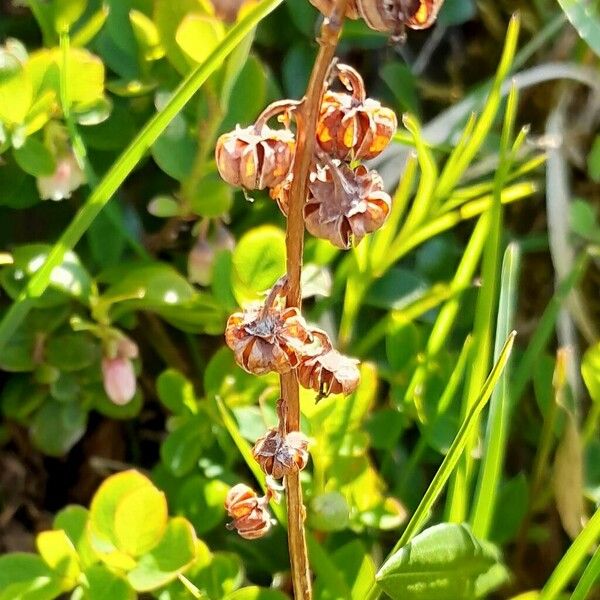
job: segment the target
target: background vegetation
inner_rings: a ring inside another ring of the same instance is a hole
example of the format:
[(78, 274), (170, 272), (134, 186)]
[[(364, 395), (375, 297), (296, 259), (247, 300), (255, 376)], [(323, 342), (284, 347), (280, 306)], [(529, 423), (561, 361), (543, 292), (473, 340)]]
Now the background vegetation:
[[(0, 547), (0, 600), (68, 597), (117, 600), (138, 597), (278, 600), (291, 597), (284, 514), (275, 506), (278, 524), (267, 538), (250, 543), (227, 530), (223, 501), (230, 486), (241, 479), (255, 485), (248, 445), (276, 422), (277, 377), (250, 377), (236, 366), (222, 336), (227, 315), (260, 295), (285, 271), (284, 218), (266, 193), (254, 192), (252, 202), (220, 180), (213, 161), (218, 134), (252, 122), (270, 100), (302, 97), (316, 52), (317, 11), (305, 0), (265, 0), (239, 8), (235, 0), (32, 0), (25, 3), (4, 0), (0, 2)], [(368, 94), (405, 115), (392, 146), (375, 161), (395, 202), (386, 227), (347, 253), (308, 237), (303, 274), (306, 318), (329, 332), (341, 350), (362, 360), (362, 384), (356, 393), (315, 402), (312, 392), (302, 397), (303, 429), (312, 440), (310, 468), (303, 473), (316, 599), (364, 599), (383, 590), (393, 598), (588, 598), (599, 597), (600, 539), (600, 361), (598, 295), (600, 144), (600, 14), (597, 2), (580, 0), (447, 0), (434, 29), (410, 33), (406, 45), (396, 46), (358, 21), (346, 23), (338, 56), (364, 76)], [(508, 366), (493, 372), (494, 393), (485, 383), (513, 329), (518, 333)]]

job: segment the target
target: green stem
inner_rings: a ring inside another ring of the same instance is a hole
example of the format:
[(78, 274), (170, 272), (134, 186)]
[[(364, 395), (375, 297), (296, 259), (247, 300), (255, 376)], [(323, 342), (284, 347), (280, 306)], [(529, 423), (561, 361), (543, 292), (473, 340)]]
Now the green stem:
[(90, 195), (86, 203), (77, 213), (50, 252), (45, 262), (30, 280), (27, 286), (8, 310), (0, 323), (0, 350), (4, 347), (30, 309), (30, 303), (26, 300), (40, 297), (48, 287), (53, 269), (61, 263), (65, 253), (73, 248), (128, 175), (149, 150), (152, 145), (172, 120), (205, 82), (211, 74), (219, 68), (224, 60), (259, 22), (276, 8), (284, 0), (263, 0), (246, 14), (228, 33), (221, 43), (202, 64), (197, 67), (184, 79), (163, 109), (154, 116), (150, 120), (121, 155)]

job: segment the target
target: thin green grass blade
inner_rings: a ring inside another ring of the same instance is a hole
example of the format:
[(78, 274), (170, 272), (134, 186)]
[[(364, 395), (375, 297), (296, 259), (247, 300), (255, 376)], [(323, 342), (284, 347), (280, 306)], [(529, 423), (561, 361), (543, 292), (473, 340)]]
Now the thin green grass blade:
[(516, 13), (510, 20), (503, 51), (493, 84), (481, 115), (474, 128), (473, 133), (468, 143), (462, 149), (461, 153), (453, 161), (452, 170), (445, 170), (440, 179), (435, 194), (436, 200), (446, 198), (454, 188), (481, 147), (491, 128), (499, 108), (502, 97), (502, 84), (510, 72), (517, 47), (520, 25), (520, 17)]
[[(493, 202), (493, 195), (491, 194), (466, 203), (456, 210), (449, 212), (428, 221), (405, 239), (397, 239), (388, 250), (386, 257), (385, 270), (389, 269), (393, 264), (408, 254), (411, 250), (435, 236), (454, 227), (460, 222), (471, 219), (487, 211)], [(539, 190), (539, 186), (534, 182), (522, 182), (509, 187), (503, 190), (501, 196), (502, 204), (516, 202), (536, 194)]]
[(558, 598), (581, 565), (590, 549), (600, 538), (600, 509), (598, 509), (571, 545), (553, 572), (540, 594), (539, 600), (554, 600)]
[[(389, 554), (388, 557), (404, 546), (416, 535), (420, 532), (430, 513), (435, 503), (439, 497), (452, 473), (456, 467), (474, 427), (478, 421), (481, 412), (485, 406), (502, 374), (511, 353), (516, 334), (513, 330), (504, 345), (496, 363), (485, 382), (477, 399), (473, 404), (469, 413), (463, 422), (449, 450), (409, 522), (401, 537)], [(367, 600), (373, 600), (380, 597), (381, 591), (374, 585), (367, 596)]]
[[(475, 535), (483, 539), (487, 538), (493, 518), (498, 489), (500, 482), (508, 437), (511, 404), (509, 394), (509, 370), (508, 365), (491, 397), (482, 464), (477, 485), (472, 520), (472, 528)], [(504, 256), (501, 280), (501, 289), (495, 343), (495, 353), (496, 361), (500, 352), (502, 342), (512, 329), (516, 309), (518, 285), (520, 270), (520, 251), (518, 245), (513, 243), (508, 246)]]
[[(427, 344), (424, 363), (415, 370), (408, 387), (405, 398), (406, 402), (415, 402), (418, 408), (421, 402), (422, 391), (428, 375), (428, 364), (440, 351), (444, 347), (457, 316), (460, 308), (460, 297), (453, 297), (444, 304), (436, 319)], [(481, 256), (488, 233), (488, 222), (481, 218), (477, 224), (466, 247), (451, 284), (451, 288), (461, 290), (470, 285)]]
[(515, 370), (511, 386), (511, 397), (513, 402), (517, 404), (531, 377), (535, 364), (539, 357), (546, 347), (553, 333), (558, 315), (563, 304), (571, 291), (581, 280), (587, 268), (589, 257), (585, 250), (579, 255), (571, 272), (559, 285), (554, 295), (547, 306), (529, 343)]
[(369, 257), (372, 272), (375, 277), (380, 277), (385, 272), (386, 256), (389, 250), (390, 245), (397, 232), (399, 224), (404, 215), (410, 199), (416, 174), (416, 170), (418, 162), (415, 154), (410, 154), (404, 167), (402, 177), (398, 185), (392, 201), (392, 208), (390, 214), (383, 227), (372, 235)]
[(31, 279), (27, 287), (6, 313), (0, 324), (0, 348), (3, 348), (30, 309), (30, 303), (26, 302), (28, 298), (37, 298), (45, 291), (49, 284), (52, 271), (62, 260), (66, 252), (72, 249), (119, 187), (171, 121), (194, 95), (212, 73), (218, 69), (224, 60), (256, 25), (284, 0), (263, 0), (249, 11), (228, 33), (220, 44), (203, 63), (194, 69), (181, 83), (162, 110), (152, 117), (132, 142), (125, 150), (93, 191), (85, 204), (79, 211), (51, 250), (45, 262)]
[(586, 600), (588, 597), (594, 586), (600, 579), (600, 547), (597, 547), (578, 583), (572, 595), (570, 600)]
[[(473, 336), (473, 365), (468, 378), (468, 385), (463, 407), (463, 415), (468, 413), (486, 376), (491, 357), (492, 338), (496, 319), (495, 315), (498, 299), (498, 277), (501, 266), (501, 252), (503, 221), (501, 196), (514, 154), (511, 149), (518, 102), (518, 92), (514, 86), (508, 99), (500, 143), (500, 163), (494, 181), (493, 201), (488, 212), (482, 218), (489, 221), (488, 232), (482, 265), (482, 275), (483, 283), (477, 298)], [(471, 450), (477, 442), (478, 428), (476, 427), (468, 443), (468, 447), (452, 482), (448, 502), (448, 519), (452, 522), (462, 523), (468, 515), (468, 504), (471, 492), (470, 484), (474, 467), (474, 460)]]
[(402, 239), (425, 220), (431, 209), (433, 197), (438, 178), (438, 171), (436, 163), (432, 153), (424, 142), (419, 124), (413, 116), (407, 114), (403, 116), (403, 123), (413, 136), (418, 154), (418, 159), (421, 172), (419, 184), (411, 209), (398, 237)]

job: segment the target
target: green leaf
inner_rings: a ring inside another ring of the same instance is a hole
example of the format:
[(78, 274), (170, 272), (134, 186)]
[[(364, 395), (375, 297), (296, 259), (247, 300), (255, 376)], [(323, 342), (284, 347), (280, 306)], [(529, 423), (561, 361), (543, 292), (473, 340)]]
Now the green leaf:
[(525, 473), (521, 473), (503, 483), (500, 487), (497, 494), (496, 507), (494, 518), (490, 532), (489, 539), (495, 543), (501, 545), (507, 544), (515, 538), (519, 531), (522, 521), (526, 514), (528, 506), (529, 485)]
[(107, 569), (107, 568), (101, 565), (93, 565), (84, 571), (82, 587), (84, 600), (134, 600), (137, 596), (126, 580), (120, 575)]
[(168, 512), (167, 503), (164, 493), (151, 486), (144, 486), (126, 493), (117, 504), (115, 512), (114, 525), (114, 530), (117, 548), (122, 551), (132, 556), (137, 557), (148, 552), (158, 544), (167, 527)]
[(117, 511), (122, 500), (129, 494), (138, 490), (155, 489), (151, 481), (137, 471), (129, 470), (111, 476), (103, 482), (94, 496), (90, 506), (89, 536), (92, 546), (102, 560), (110, 566), (126, 569), (135, 567), (135, 561), (117, 549), (115, 525)]
[(86, 508), (76, 505), (68, 505), (56, 514), (53, 523), (53, 528), (59, 530), (63, 530), (77, 551), (82, 568), (85, 568), (97, 561), (90, 544), (86, 531), (87, 526), (89, 519), (89, 512)]
[[(0, 280), (3, 286), (12, 297), (16, 297), (27, 283), (28, 278), (38, 272), (49, 254), (50, 246), (43, 244), (33, 244), (16, 247), (13, 253), (14, 264), (0, 272)], [(87, 304), (92, 288), (92, 280), (88, 273), (82, 265), (77, 255), (69, 250), (64, 256), (62, 260), (52, 271), (50, 279), (50, 287), (54, 290), (75, 298)], [(44, 297), (48, 304), (56, 304), (65, 300), (64, 296), (59, 296), (55, 293)]]
[(505, 567), (501, 564), (499, 551), (490, 543), (476, 539), (467, 525), (444, 523), (427, 529), (397, 551), (386, 561), (377, 574), (377, 583), (393, 600), (446, 600), (450, 597), (454, 600), (468, 600), (485, 596), (508, 579), (508, 573)]
[(152, 20), (140, 11), (134, 9), (129, 12), (129, 17), (136, 40), (142, 52), (143, 58), (147, 61), (153, 61), (161, 58), (166, 54), (161, 44), (160, 35), (156, 26)]
[(47, 397), (47, 391), (34, 384), (29, 377), (13, 376), (7, 382), (0, 397), (2, 412), (3, 415), (18, 422), (29, 424), (30, 416), (37, 408), (43, 404)]
[(59, 403), (49, 400), (35, 413), (30, 428), (30, 436), (34, 445), (46, 454), (53, 456), (61, 456), (67, 453), (81, 438), (85, 432), (87, 420), (87, 412), (77, 403)]
[(5, 50), (0, 50), (0, 121), (9, 126), (19, 125), (23, 123), (33, 101), (33, 87), (31, 79), (17, 58)]
[(161, 460), (174, 476), (180, 477), (192, 471), (197, 465), (208, 436), (210, 432), (210, 426), (205, 416), (199, 416), (194, 418), (186, 419), (182, 425), (170, 432), (160, 448)]
[(597, 213), (589, 202), (579, 199), (575, 199), (570, 203), (569, 210), (569, 218), (571, 230), (579, 236), (586, 240), (596, 243), (600, 243), (600, 225), (598, 221)]
[(600, 135), (597, 135), (594, 140), (593, 144), (587, 159), (587, 165), (588, 173), (591, 179), (596, 183), (600, 182)]
[(218, 45), (224, 36), (224, 30), (222, 22), (215, 17), (209, 15), (195, 14), (188, 14), (182, 21), (177, 29), (175, 36), (176, 41), (187, 57), (197, 63), (201, 63), (207, 59), (210, 54)]
[(199, 535), (208, 532), (222, 522), (225, 515), (224, 502), (229, 489), (228, 485), (217, 479), (207, 479), (199, 475), (195, 475), (187, 478), (176, 496), (176, 513), (185, 514), (190, 520), (195, 530)]
[(446, 27), (451, 26), (460, 25), (473, 18), (476, 14), (475, 2), (472, 0), (445, 0), (444, 4), (441, 10), (438, 18), (438, 22)]
[(45, 357), (48, 363), (62, 371), (68, 372), (81, 370), (93, 364), (99, 359), (100, 355), (99, 345), (96, 339), (89, 334), (84, 332), (74, 332), (51, 337), (47, 342), (45, 346)]
[(339, 531), (344, 529), (348, 526), (350, 518), (350, 508), (344, 496), (336, 490), (315, 496), (311, 501), (309, 509), (309, 520), (311, 528), (323, 531)]
[(416, 78), (408, 66), (400, 62), (387, 62), (380, 70), (380, 75), (384, 82), (388, 85), (395, 97), (401, 110), (415, 114), (419, 114), (420, 110), (420, 105), (419, 98), (416, 87)]
[(46, 563), (38, 555), (25, 553), (13, 553), (0, 556), (0, 600), (52, 600), (59, 597), (62, 591), (60, 584), (53, 576), (52, 572)]
[(39, 177), (52, 175), (56, 168), (56, 162), (53, 155), (43, 143), (34, 137), (28, 137), (24, 145), (17, 149), (13, 149), (13, 155), (18, 165), (27, 173), (35, 177)]
[(288, 596), (279, 591), (271, 589), (256, 587), (258, 586), (251, 586), (249, 587), (245, 587), (235, 591), (225, 596), (223, 600), (287, 600)]
[(600, 12), (597, 5), (593, 2), (588, 0), (558, 0), (559, 4), (569, 20), (580, 36), (599, 57), (600, 55)]
[(176, 415), (191, 414), (196, 414), (198, 409), (197, 402), (192, 383), (183, 375), (178, 371), (174, 369), (167, 369), (160, 374), (156, 382), (156, 387), (158, 396), (163, 405)]
[(152, 146), (152, 156), (161, 170), (171, 177), (179, 181), (183, 181), (191, 172), (197, 152), (197, 141), (192, 135), (184, 117), (178, 114)]
[(169, 521), (164, 534), (158, 545), (151, 551), (140, 558), (135, 568), (128, 573), (127, 578), (130, 584), (136, 591), (141, 592), (149, 591), (165, 585), (174, 579), (191, 563), (195, 556), (196, 537), (192, 526), (187, 520), (181, 517), (175, 517)]
[(193, 212), (198, 215), (204, 217), (213, 218), (221, 216), (229, 212), (233, 202), (233, 191), (232, 187), (224, 182), (217, 173), (212, 173), (202, 178), (190, 198), (190, 206)]
[(259, 59), (253, 56), (249, 56), (232, 87), (231, 98), (235, 99), (244, 98), (244, 102), (232, 101), (226, 108), (227, 112), (219, 130), (226, 131), (234, 129), (237, 123), (248, 123), (253, 121), (264, 107), (266, 102), (268, 78), (263, 65)]
[(87, 6), (87, 0), (53, 0), (53, 13), (54, 25), (57, 32), (69, 31), (71, 27), (83, 14)]
[(74, 588), (80, 573), (80, 568), (79, 557), (73, 544), (67, 535), (64, 530), (42, 531), (36, 538), (36, 546), (41, 557), (52, 570), (60, 581), (61, 585), (63, 591), (68, 591)]
[(265, 225), (253, 229), (246, 233), (239, 241), (233, 253), (234, 278), (233, 289), (237, 302), (241, 305), (250, 300), (258, 300), (264, 292), (270, 288), (285, 271), (285, 234), (279, 229), (270, 225)]
[(110, 303), (118, 303), (119, 310), (159, 310), (164, 307), (178, 306), (192, 299), (196, 294), (193, 287), (171, 266), (164, 263), (154, 263), (143, 265), (134, 266), (129, 265), (125, 268), (118, 268), (111, 272), (109, 280), (114, 282), (108, 288), (101, 297), (100, 302)]

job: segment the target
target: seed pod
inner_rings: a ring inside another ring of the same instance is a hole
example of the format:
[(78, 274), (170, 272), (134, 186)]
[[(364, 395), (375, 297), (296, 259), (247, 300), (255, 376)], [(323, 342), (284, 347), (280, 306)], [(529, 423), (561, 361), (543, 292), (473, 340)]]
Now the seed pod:
[(268, 497), (258, 497), (254, 490), (243, 484), (238, 484), (229, 490), (225, 502), (225, 507), (229, 516), (234, 520), (226, 526), (230, 529), (236, 529), (239, 535), (246, 539), (256, 539), (264, 536), (271, 529), (272, 521), (267, 507), (268, 503)]
[[(381, 32), (393, 34), (395, 38), (403, 39), (405, 26), (414, 29), (425, 29), (434, 24), (444, 0), (349, 0), (346, 9), (346, 17), (353, 19), (363, 18), (370, 28)], [(333, 6), (333, 0), (310, 0), (312, 4), (326, 16), (330, 16)]]
[[(336, 161), (330, 161), (325, 167), (319, 167), (311, 176), (308, 199), (304, 207), (304, 214), (307, 230), (316, 237), (327, 239), (338, 248), (347, 249), (359, 243), (365, 234), (373, 232), (382, 226), (388, 216), (391, 206), (391, 198), (383, 189), (383, 181), (376, 171), (371, 171), (361, 165), (354, 170), (344, 164), (340, 164)], [(285, 204), (286, 200), (280, 203)]]
[(307, 450), (308, 440), (302, 432), (294, 431), (282, 436), (277, 429), (270, 429), (264, 436), (258, 439), (253, 449), (253, 455), (265, 473), (276, 479), (280, 479), (285, 476), (303, 470), (308, 462), (309, 454)]
[(357, 71), (346, 65), (337, 65), (338, 78), (353, 93), (349, 94), (327, 91), (324, 96), (316, 132), (317, 141), (322, 149), (332, 157), (345, 161), (357, 159), (371, 159), (379, 155), (389, 143), (397, 128), (397, 117), (391, 109), (384, 107), (377, 101), (366, 97), (363, 79)]
[[(303, 360), (297, 371), (299, 383), (307, 389), (312, 389), (318, 393), (317, 400), (332, 394), (342, 394), (347, 395), (355, 391), (360, 382), (360, 373), (358, 367), (359, 361), (341, 354), (333, 348), (328, 338), (321, 341), (325, 349), (322, 354)], [(313, 331), (314, 335), (322, 339), (323, 333), (319, 331)]]
[(236, 361), (247, 372), (259, 375), (274, 371), (280, 374), (284, 374), (295, 368), (303, 357), (317, 353), (320, 349), (312, 346), (313, 337), (298, 309), (294, 307), (282, 308), (279, 301), (274, 302), (268, 299), (263, 306), (254, 307), (230, 316), (226, 325), (225, 336), (227, 345), (233, 350)]
[(232, 185), (240, 186), (248, 190), (259, 190), (275, 186), (282, 182), (290, 171), (294, 159), (295, 140), (293, 132), (286, 127), (279, 130), (272, 129), (266, 125), (267, 121), (276, 114), (293, 110), (294, 104), (290, 100), (271, 104), (265, 109), (253, 126), (241, 129), (238, 125), (234, 131), (221, 135), (217, 141), (215, 153), (217, 167), (222, 178)]

